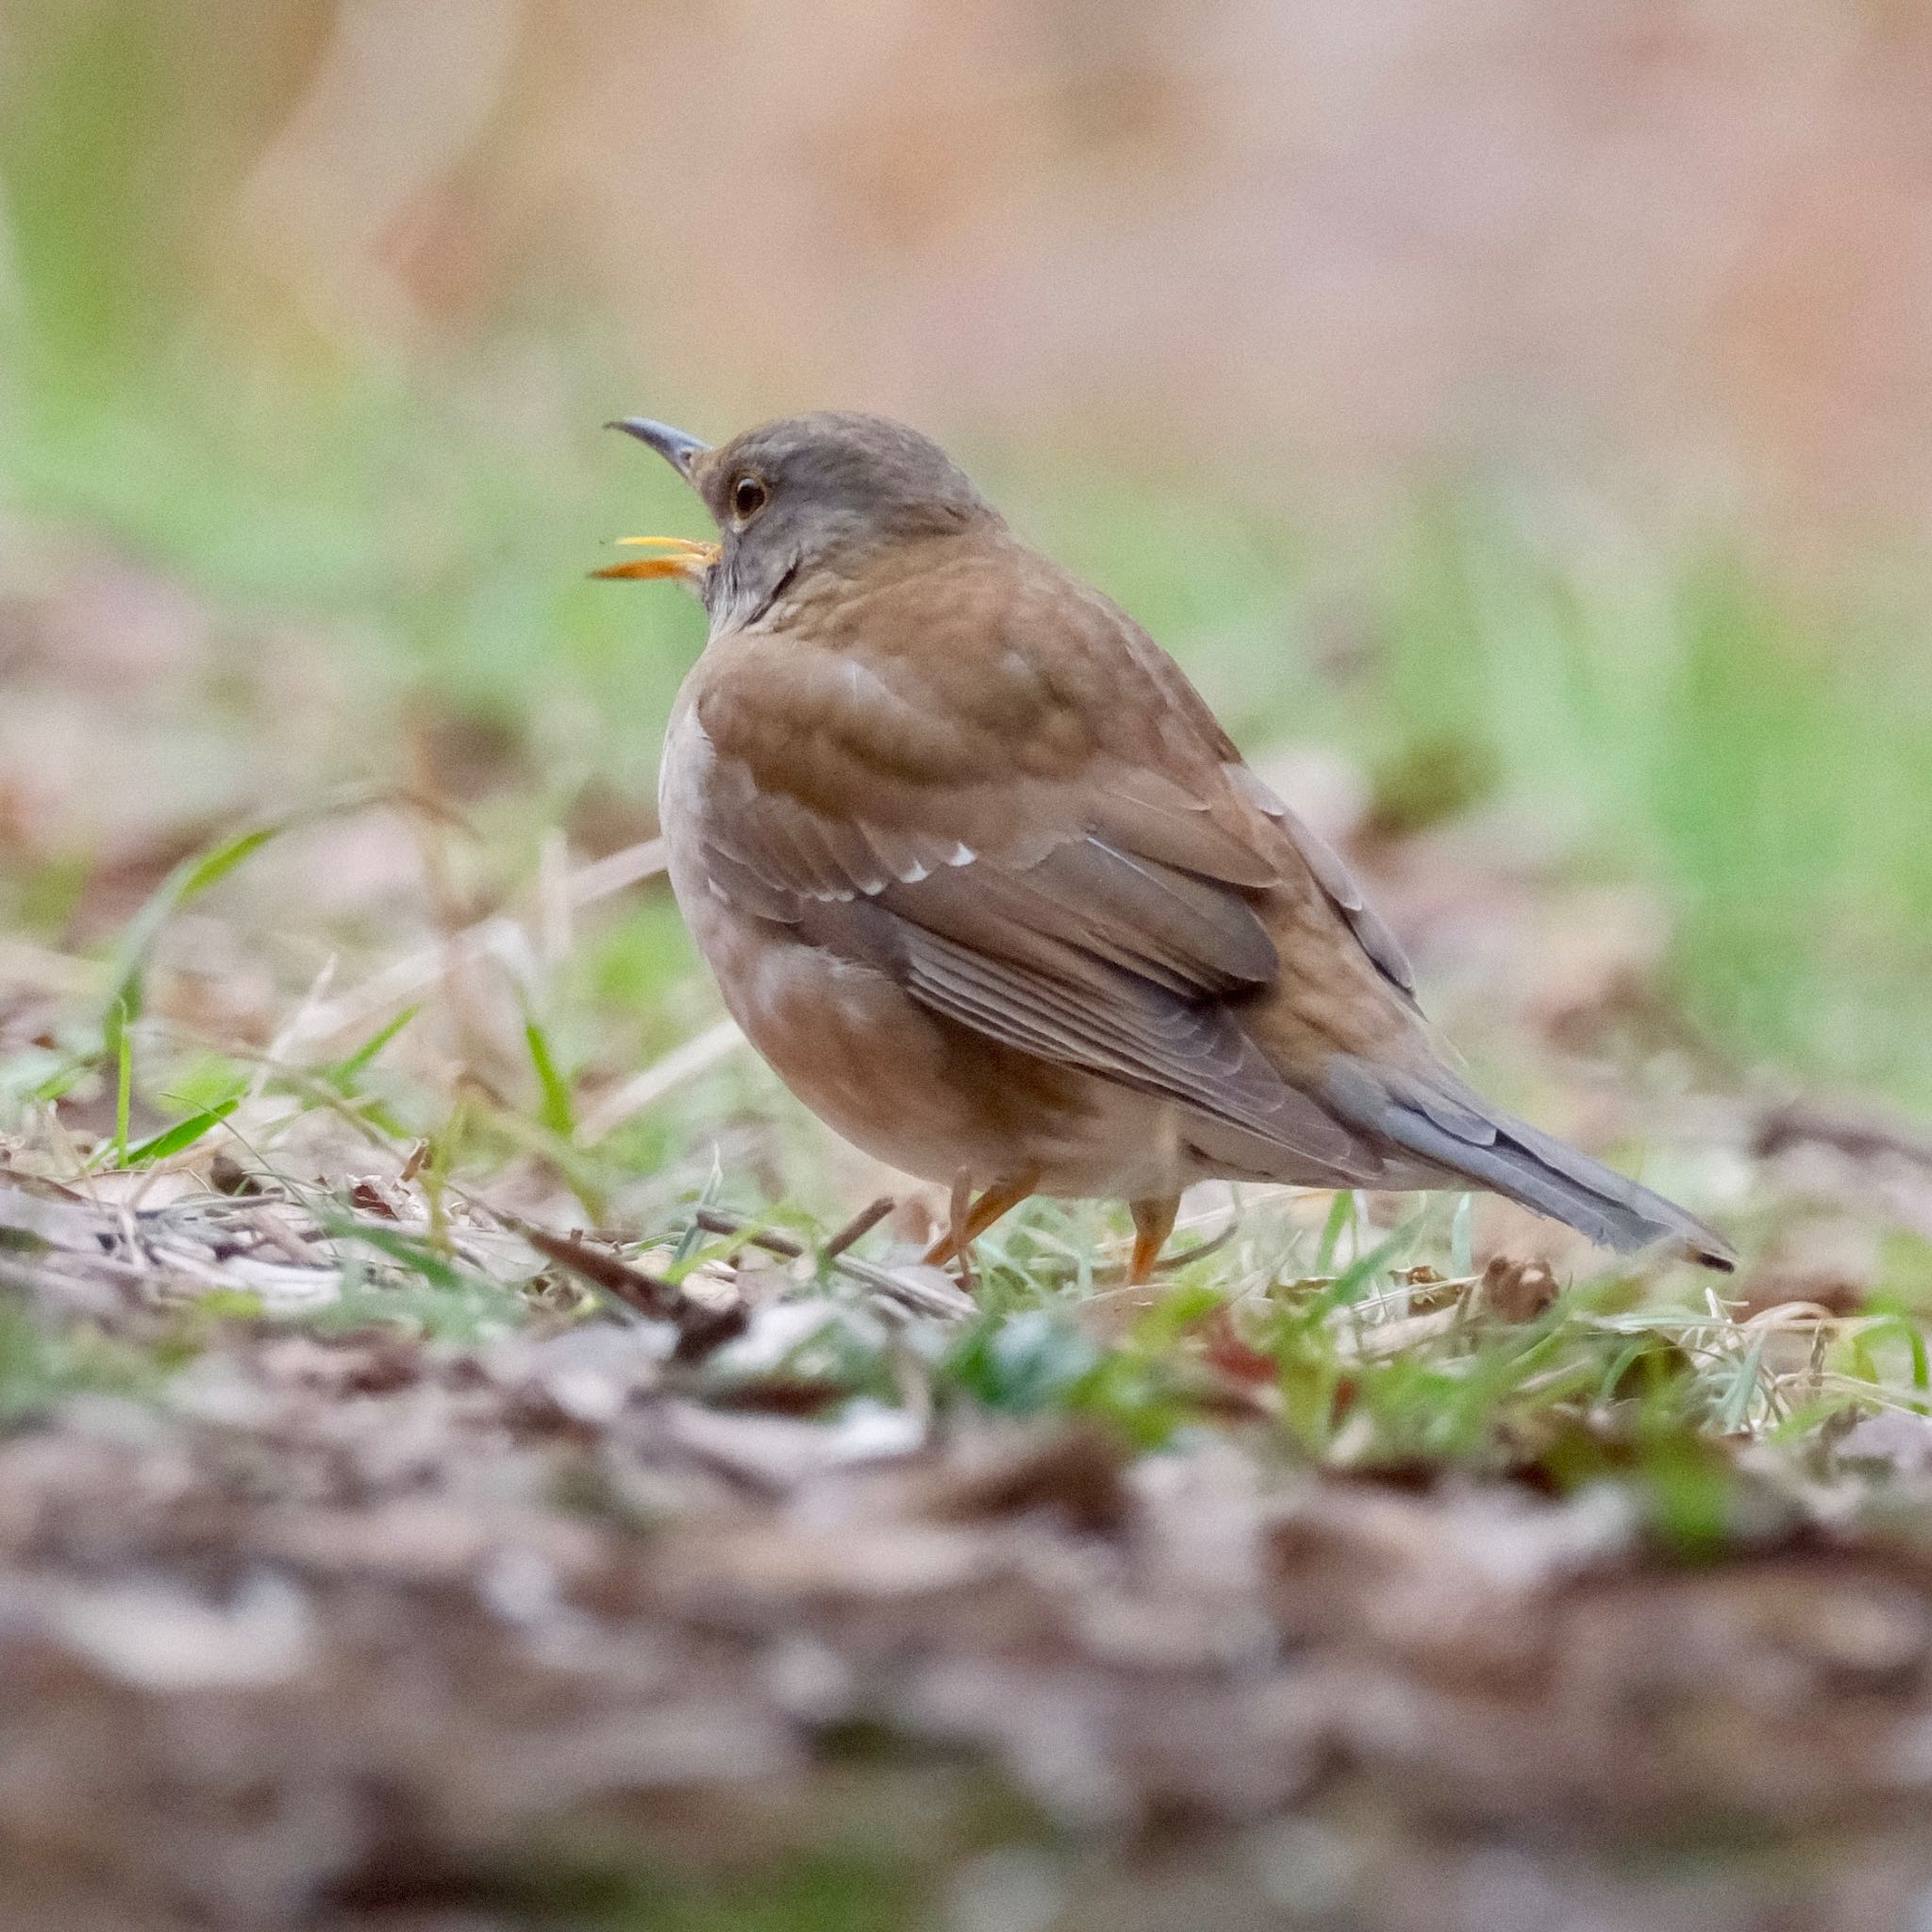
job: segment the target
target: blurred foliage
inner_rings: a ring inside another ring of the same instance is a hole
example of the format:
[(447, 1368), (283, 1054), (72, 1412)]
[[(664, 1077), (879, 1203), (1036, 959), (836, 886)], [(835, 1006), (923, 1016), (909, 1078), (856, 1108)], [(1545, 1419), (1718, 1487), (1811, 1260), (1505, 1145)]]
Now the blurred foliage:
[[(699, 631), (676, 599), (625, 595), (583, 581), (608, 539), (636, 526), (698, 527), (674, 480), (594, 430), (616, 408), (687, 391), (584, 286), (493, 264), (442, 301), (408, 229), (380, 238), (384, 274), (429, 290), (410, 321), (327, 309), (238, 213), (344, 32), (405, 34), (410, 10), (51, 0), (0, 25), (0, 483), (17, 513), (77, 530), (160, 567), (225, 609), (322, 625), (354, 666), (364, 774), (396, 774), (404, 722), (455, 717), (497, 731), (523, 821), (551, 823), (599, 783), (647, 798), (661, 723)], [(1550, 827), (1584, 870), (1657, 881), (1674, 919), (1676, 975), (1691, 1025), (1729, 1059), (1932, 1100), (1932, 657), (1907, 596), (1787, 591), (1748, 541), (1644, 540), (1493, 474), (1421, 489), (1349, 538), (1302, 519), (1293, 491), (1264, 471), (1213, 484), (1202, 464), (1122, 468), (1047, 430), (1029, 442), (968, 431), (966, 450), (1029, 532), (1117, 594), (1186, 660), (1247, 743), (1328, 739), (1377, 773), (1382, 812), (1398, 827), (1493, 805)], [(519, 102), (548, 85), (538, 35), (523, 21), (498, 93), (435, 168), (437, 247), (459, 248), (467, 157), (502, 168)], [(660, 921), (610, 937), (587, 971), (603, 997), (646, 995), (689, 958)], [(15, 882), (16, 916), (60, 897), (46, 873)], [(672, 252), (691, 241), (641, 225), (636, 241)]]
[[(1847, 548), (1827, 566), (1757, 514), (1772, 485), (1684, 518), (1592, 480), (1591, 405), (1661, 471), (1771, 443), (1827, 499), (1846, 447), (1902, 522), (1932, 491), (1908, 462), (1924, 330), (1887, 265), (1919, 259), (1886, 128), (1932, 43), (1899, 8), (1791, 8), (1759, 24), (1476, 30), (1449, 0), (1362, 35), (1357, 0), (1220, 11), (1162, 0), (887, 0), (843, 8), (702, 8), (595, 0), (34, 0), (0, 12), (0, 708), (35, 622), (89, 723), (132, 716), (179, 744), (165, 768), (98, 730), (52, 743), (73, 792), (157, 786), (130, 854), (21, 802), (0, 736), (0, 962), (17, 938), (38, 978), (0, 1024), (0, 1134), (28, 1124), (45, 1181), (135, 1206), (192, 1178), (302, 1217), (343, 1269), (339, 1294), (298, 1319), (220, 1287), (123, 1334), (34, 1307), (35, 1241), (0, 1242), (0, 1424), (44, 1420), (77, 1394), (162, 1397), (171, 1370), (294, 1327), (473, 1347), (599, 1305), (476, 1245), (478, 1187), (537, 1224), (629, 1228), (631, 1259), (677, 1287), (739, 1252), (691, 1209), (736, 1205), (798, 1238), (823, 1318), (762, 1358), (693, 1370), (687, 1393), (825, 1414), (1073, 1419), (1081, 1438), (1160, 1450), (1223, 1432), (1281, 1462), (1398, 1485), (1617, 1491), (1646, 1527), (1648, 1557), (1700, 1561), (1789, 1528), (1756, 1448), (1815, 1459), (1856, 1415), (1925, 1411), (1932, 1249), (1890, 1233), (1852, 1311), (1790, 1329), (1620, 1269), (1511, 1311), (1474, 1260), (1467, 1203), (1379, 1232), (1348, 1195), (1316, 1226), (1281, 1200), (1248, 1208), (1144, 1298), (1107, 1273), (1121, 1217), (1091, 1204), (1032, 1203), (978, 1243), (978, 1315), (958, 1327), (888, 1322), (824, 1256), (829, 1150), (746, 1055), (599, 1117), (632, 1074), (702, 1041), (712, 1000), (668, 895), (625, 887), (553, 919), (577, 863), (646, 839), (658, 741), (702, 624), (689, 604), (585, 581), (620, 533), (702, 526), (675, 478), (596, 425), (641, 406), (707, 432), (808, 402), (876, 404), (941, 433), (1038, 542), (1119, 598), (1176, 653), (1257, 758), (1328, 745), (1362, 781), (1366, 856), (1427, 872), (1460, 837), (1534, 877), (1641, 884), (1671, 929), (1665, 1084), (1840, 1083), (1932, 1106), (1932, 682), (1919, 557)], [(926, 1924), (955, 1857), (1040, 1831), (984, 1797), (942, 1831), (910, 1774), (859, 1833), (692, 1880), (625, 1845), (535, 1849), (476, 1901), (571, 1923), (709, 1929)], [(123, 712), (84, 704), (120, 673), (86, 649), (92, 575), (116, 594), (191, 606), (194, 639)], [(429, 795), (377, 850), (304, 840), (356, 784)], [(1718, 409), (1684, 409), (1656, 371), (1714, 367)], [(492, 922), (513, 928), (470, 980), (447, 959)], [(1775, 127), (1836, 161), (1802, 193)], [(359, 1007), (387, 967), (427, 950), (422, 983)], [(1757, 52), (1775, 113), (1753, 115), (1735, 50)], [(285, 713), (331, 714), (283, 762)], [(302, 1038), (302, 1014), (334, 999), (353, 1019)], [(1772, 200), (1764, 235), (1738, 234), (1736, 204)]]

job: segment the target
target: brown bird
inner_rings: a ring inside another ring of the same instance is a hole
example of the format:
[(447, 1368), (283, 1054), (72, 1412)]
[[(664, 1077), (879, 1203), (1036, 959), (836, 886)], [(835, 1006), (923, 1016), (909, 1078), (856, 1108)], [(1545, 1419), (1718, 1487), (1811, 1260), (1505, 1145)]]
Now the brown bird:
[(674, 708), (660, 773), (660, 809), (675, 895), (736, 1021), (793, 1091), (839, 1133), (888, 1164), (954, 1189), (954, 1225), (932, 1257), (947, 1259), (1029, 1194), (1125, 1198), (1137, 1229), (1132, 1275), (1144, 1280), (1172, 1228), (1181, 1190), (1209, 1176), (1336, 1189), (1489, 1189), (1623, 1251), (1664, 1241), (1717, 1269), (1733, 1265), (1725, 1240), (1677, 1206), (1486, 1102), (1452, 1069), (1421, 1013), (1404, 953), (1339, 858), (1257, 777), (1178, 666), (1116, 605), (1025, 545), (947, 455), (911, 428), (863, 413), (818, 413), (768, 423), (718, 448), (652, 420), (613, 424), (658, 452), (695, 488), (722, 540), (631, 539), (656, 553), (597, 575), (683, 581), (709, 615), (709, 638)]

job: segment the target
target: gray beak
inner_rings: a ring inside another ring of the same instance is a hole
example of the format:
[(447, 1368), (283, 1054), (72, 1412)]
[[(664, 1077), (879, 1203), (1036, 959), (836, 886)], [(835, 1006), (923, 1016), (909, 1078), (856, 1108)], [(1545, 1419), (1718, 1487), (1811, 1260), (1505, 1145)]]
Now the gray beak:
[(688, 481), (691, 481), (691, 465), (695, 458), (708, 450), (709, 445), (698, 438), (657, 421), (640, 418), (615, 420), (605, 426), (629, 435), (647, 444), (675, 468)]

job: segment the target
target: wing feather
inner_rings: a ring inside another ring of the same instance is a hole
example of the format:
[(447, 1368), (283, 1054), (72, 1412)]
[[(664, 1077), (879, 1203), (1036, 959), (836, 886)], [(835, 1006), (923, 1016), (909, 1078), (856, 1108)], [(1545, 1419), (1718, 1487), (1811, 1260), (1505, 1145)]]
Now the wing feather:
[(994, 1041), (1179, 1102), (1349, 1180), (1375, 1166), (1358, 1136), (1281, 1074), (1241, 1023), (1244, 1009), (1280, 981), (1279, 935), (1361, 951), (1337, 984), (1411, 991), (1407, 962), (1340, 859), (1253, 776), (1176, 666), (1119, 609), (1018, 549), (1004, 558), (929, 561), (902, 608), (890, 587), (869, 592), (857, 613), (715, 638), (698, 672), (691, 718), (706, 769), (697, 825), (710, 888), (755, 917), (791, 924), (815, 943), (882, 965), (927, 1008)]

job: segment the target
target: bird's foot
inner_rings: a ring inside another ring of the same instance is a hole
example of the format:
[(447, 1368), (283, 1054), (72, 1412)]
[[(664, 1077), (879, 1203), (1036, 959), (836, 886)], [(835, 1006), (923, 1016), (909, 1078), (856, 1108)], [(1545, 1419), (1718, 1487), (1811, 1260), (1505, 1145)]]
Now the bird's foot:
[(927, 1249), (923, 1258), (928, 1265), (942, 1266), (949, 1260), (958, 1260), (960, 1284), (970, 1291), (974, 1284), (971, 1249), (974, 1241), (1014, 1207), (1035, 1191), (1040, 1177), (1036, 1171), (988, 1187), (974, 1202), (972, 1196), (972, 1176), (963, 1170), (953, 1185), (949, 1227)]
[(1130, 1206), (1136, 1235), (1128, 1278), (1129, 1286), (1142, 1286), (1150, 1279), (1158, 1264), (1160, 1254), (1173, 1230), (1178, 1211), (1179, 1197), (1175, 1195), (1131, 1202)]

